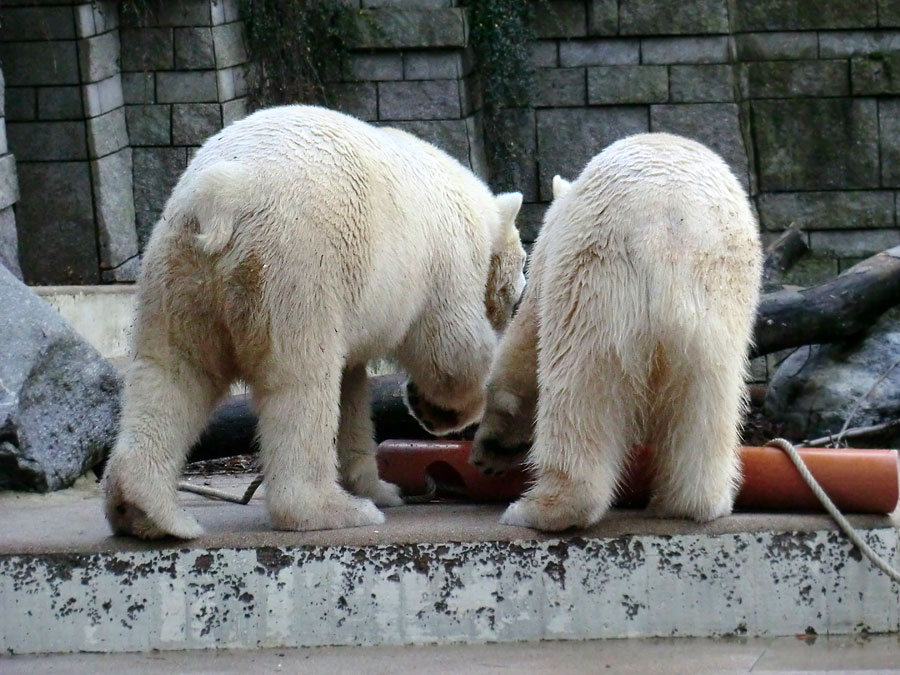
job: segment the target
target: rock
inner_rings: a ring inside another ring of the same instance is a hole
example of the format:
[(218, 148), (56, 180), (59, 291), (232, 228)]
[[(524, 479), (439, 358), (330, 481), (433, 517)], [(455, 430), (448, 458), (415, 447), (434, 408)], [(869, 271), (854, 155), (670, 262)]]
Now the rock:
[[(788, 439), (794, 441), (817, 438), (839, 433), (845, 421), (859, 399), (867, 394), (876, 382), (900, 357), (900, 315), (895, 311), (885, 315), (863, 336), (856, 341), (823, 345), (813, 345), (799, 348), (779, 366), (770, 383), (765, 401), (765, 414), (779, 425)], [(855, 427), (874, 425), (900, 417), (900, 366), (898, 366), (861, 402), (849, 425)], [(854, 440), (854, 445), (876, 447), (899, 447), (900, 436), (895, 429), (892, 435)]]
[(4, 268), (0, 266), (0, 345), (0, 487), (44, 492), (67, 487), (104, 457), (113, 444), (118, 424), (120, 379), (112, 366), (86, 342), (48, 305)]

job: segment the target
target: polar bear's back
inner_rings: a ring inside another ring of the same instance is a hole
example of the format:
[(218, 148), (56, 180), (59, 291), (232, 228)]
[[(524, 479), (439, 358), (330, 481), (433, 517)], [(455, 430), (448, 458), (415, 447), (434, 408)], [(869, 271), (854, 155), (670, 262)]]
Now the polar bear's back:
[(589, 163), (573, 187), (594, 215), (599, 217), (596, 224), (601, 228), (614, 221), (618, 230), (627, 229), (631, 237), (645, 237), (652, 241), (664, 241), (679, 250), (693, 245), (710, 246), (718, 236), (745, 235), (756, 227), (746, 194), (723, 159), (701, 144), (686, 138), (661, 133), (631, 136), (612, 144)]
[(546, 220), (552, 235), (547, 242), (547, 266), (568, 269), (578, 265), (592, 277), (606, 312), (621, 319), (608, 329), (619, 331), (624, 342), (634, 338), (630, 330), (646, 331), (648, 322), (660, 331), (692, 332), (704, 322), (715, 321), (723, 331), (743, 335), (758, 298), (757, 282), (761, 263), (758, 228), (745, 192), (724, 161), (709, 149), (691, 140), (667, 134), (643, 134), (619, 140), (594, 158), (561, 199), (554, 201)]
[(204, 308), (210, 324), (226, 325), (232, 333), (250, 325), (247, 336), (235, 336), (235, 344), (267, 344), (268, 326), (292, 326), (299, 320), (342, 326), (348, 357), (363, 360), (392, 350), (439, 299), (450, 297), (456, 302), (483, 297), (495, 228), (499, 229), (499, 213), (488, 187), (446, 154), (400, 131), (385, 131), (331, 110), (306, 106), (287, 106), (260, 111), (226, 128), (203, 144), (175, 187), (143, 257), (141, 286), (148, 321), (167, 307)]
[[(433, 231), (483, 222), (482, 213), (489, 213), (492, 196), (485, 185), (442, 151), (403, 132), (377, 128), (342, 113), (318, 107), (296, 105), (265, 109), (233, 124), (208, 140), (198, 151), (173, 192), (167, 221), (177, 225), (177, 209), (202, 194), (207, 183), (231, 182), (232, 199), (224, 200), (219, 189), (207, 190), (215, 200), (229, 201), (231, 206), (243, 205), (241, 212), (250, 213), (268, 210), (289, 215), (295, 229), (291, 236), (317, 236), (310, 229), (375, 228), (353, 234), (359, 241), (375, 242), (381, 237), (401, 236), (407, 241), (385, 242), (387, 246), (418, 244), (412, 248), (428, 254)], [(468, 232), (469, 238), (490, 237), (492, 233)], [(470, 211), (461, 218), (446, 218), (447, 213), (458, 217), (460, 209)], [(390, 229), (402, 221), (405, 225), (402, 232)]]
[(611, 145), (592, 160), (576, 180), (560, 207), (562, 219), (574, 222), (568, 231), (580, 233), (572, 245), (589, 247), (598, 243), (651, 268), (664, 261), (676, 265), (697, 266), (701, 271), (709, 268), (710, 258), (722, 258), (737, 267), (758, 263), (751, 252), (758, 248), (758, 228), (745, 192), (722, 158), (698, 142), (670, 134), (652, 133), (628, 137)]

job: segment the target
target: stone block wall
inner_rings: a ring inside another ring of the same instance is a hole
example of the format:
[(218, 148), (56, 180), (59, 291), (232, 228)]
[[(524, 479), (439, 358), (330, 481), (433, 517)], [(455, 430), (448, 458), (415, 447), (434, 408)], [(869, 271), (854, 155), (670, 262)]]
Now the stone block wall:
[[(823, 0), (813, 3), (778, 0), (682, 0), (676, 4), (640, 0), (549, 0), (538, 9), (538, 37), (531, 47), (536, 74), (531, 106), (511, 110), (518, 151), (503, 180), (488, 173), (480, 85), (470, 44), (468, 8), (463, 0), (344, 0), (359, 15), (360, 41), (326, 83), (332, 106), (374, 123), (398, 126), (437, 144), (494, 184), (511, 182), (526, 195), (521, 227), (526, 243), (536, 237), (554, 173), (575, 177), (589, 158), (624, 134), (665, 130), (696, 138), (720, 152), (752, 195), (766, 241), (795, 221), (807, 231), (813, 254), (794, 269), (790, 281), (809, 284), (831, 276), (864, 256), (900, 242), (900, 13), (894, 0)], [(120, 18), (113, 1), (7, 0), (0, 12), (0, 53), (6, 78), (6, 118), (10, 152), (15, 153), (22, 198), (14, 208), (24, 277), (34, 283), (92, 283), (132, 279), (141, 249), (178, 176), (201, 141), (247, 111), (247, 54), (236, 0), (188, 0), (149, 3), (150, 13)], [(13, 160), (2, 147), (0, 177), (11, 175)], [(12, 231), (2, 219), (0, 233)]]
[(118, 65), (119, 51), (117, 3), (99, 0), (91, 3), (53, 2), (42, 4), (12, 0), (3, 6), (0, 50), (7, 75), (8, 126), (9, 144), (16, 155), (21, 195), (17, 209), (19, 253), (26, 280), (37, 283), (93, 283), (134, 279), (138, 263), (130, 180), (131, 164)]
[(40, 5), (12, 0), (3, 5), (0, 52), (6, 78), (7, 131), (10, 148), (16, 156), (21, 198), (16, 207), (20, 260), (26, 279), (40, 283), (96, 283), (101, 280), (94, 222), (85, 113), (82, 103), (81, 80), (74, 6), (70, 3)]
[[(19, 256), (26, 281), (38, 284), (87, 284), (134, 280), (139, 266), (139, 246), (143, 245), (192, 149), (228, 122), (246, 114), (244, 66), (247, 60), (236, 0), (190, 0), (147, 3), (148, 11), (122, 22), (116, 0), (75, 1), (71, 0), (8, 0), (0, 10), (0, 55), (6, 75), (7, 128), (22, 196), (16, 208)], [(16, 222), (0, 208), (0, 242), (9, 239)], [(3, 155), (0, 167), (14, 160)], [(16, 176), (0, 168), (1, 175)]]
[[(535, 174), (539, 197), (529, 206), (526, 236), (535, 235), (554, 173), (570, 177), (579, 173), (586, 160), (614, 140), (629, 133), (667, 131), (695, 138), (719, 152), (751, 193), (766, 243), (794, 222), (806, 231), (811, 252), (788, 276), (787, 281), (806, 285), (826, 280), (866, 256), (900, 243), (900, 13), (889, 0), (824, 0), (814, 3), (773, 0), (682, 0), (678, 3), (660, 3), (643, 0), (550, 0), (558, 17), (545, 16), (532, 52), (538, 80), (534, 98)], [(777, 354), (754, 363), (754, 378), (763, 380), (780, 358)]]
[(400, 128), (437, 145), (483, 177), (487, 177), (481, 126), (479, 92), (473, 77), (473, 59), (468, 40), (467, 11), (455, 0), (361, 0), (358, 24), (362, 33), (359, 43), (341, 65), (340, 74), (325, 85), (330, 102), (333, 107), (368, 121)]
[(207, 138), (232, 121), (247, 114), (245, 65), (248, 59), (236, 0), (183, 0), (178, 2), (150, 4), (152, 11), (125, 22), (120, 30), (123, 47), (121, 65), (127, 126), (133, 154), (134, 202), (138, 240), (143, 248), (172, 188), (195, 150)]
[(15, 157), (9, 153), (6, 131), (4, 89), (5, 89), (2, 69), (0, 69), (0, 265), (4, 265), (18, 277), (22, 277), (18, 259), (18, 241), (15, 215), (13, 206), (18, 199), (18, 183), (16, 171)]

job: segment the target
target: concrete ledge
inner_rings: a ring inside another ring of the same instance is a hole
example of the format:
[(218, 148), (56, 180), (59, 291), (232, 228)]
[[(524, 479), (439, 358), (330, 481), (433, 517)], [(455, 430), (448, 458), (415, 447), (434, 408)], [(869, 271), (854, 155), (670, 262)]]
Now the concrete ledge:
[(31, 288), (59, 312), (75, 329), (83, 337), (106, 358), (123, 359), (128, 356), (128, 341), (132, 327), (136, 296), (136, 285), (99, 285), (97, 286), (38, 286)]
[[(312, 533), (273, 532), (268, 527), (262, 498), (240, 507), (185, 495), (184, 502), (209, 531), (198, 541), (151, 544), (108, 537), (95, 482), (87, 482), (78, 488), (48, 497), (0, 494), (0, 506), (6, 515), (0, 526), (0, 648), (13, 653), (436, 643), (664, 636), (791, 635), (812, 629), (821, 634), (900, 631), (900, 588), (863, 560), (825, 516), (739, 514), (707, 525), (644, 518), (639, 512), (617, 511), (594, 529), (565, 536), (542, 536), (528, 530), (498, 526), (499, 506), (437, 504), (390, 509), (385, 526)], [(873, 547), (896, 566), (900, 558), (896, 516), (853, 518)], [(215, 480), (238, 494), (250, 477)]]

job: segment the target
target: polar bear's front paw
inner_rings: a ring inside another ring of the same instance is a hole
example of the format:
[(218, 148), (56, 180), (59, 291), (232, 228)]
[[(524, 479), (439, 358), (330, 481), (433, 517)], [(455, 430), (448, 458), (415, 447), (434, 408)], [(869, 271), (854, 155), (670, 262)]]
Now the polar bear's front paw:
[(379, 507), (392, 507), (401, 506), (405, 503), (398, 485), (379, 479), (372, 489), (357, 493), (361, 496), (368, 497)]
[(506, 510), (500, 520), (501, 524), (523, 527), (552, 532), (562, 531), (573, 527), (582, 528), (590, 526), (599, 520), (600, 516), (591, 514), (589, 510), (579, 506), (576, 502), (558, 499), (544, 499), (534, 496), (526, 496), (511, 504)]
[(335, 491), (331, 493), (304, 500), (299, 504), (279, 504), (270, 498), (269, 505), (270, 516), (274, 527), (281, 530), (302, 531), (332, 529), (377, 525), (385, 522), (385, 516), (370, 499), (350, 496), (342, 491)]
[(531, 443), (520, 443), (513, 445), (507, 445), (497, 438), (492, 437), (480, 438), (476, 436), (468, 462), (486, 475), (502, 475), (508, 470), (521, 464), (530, 447)]

